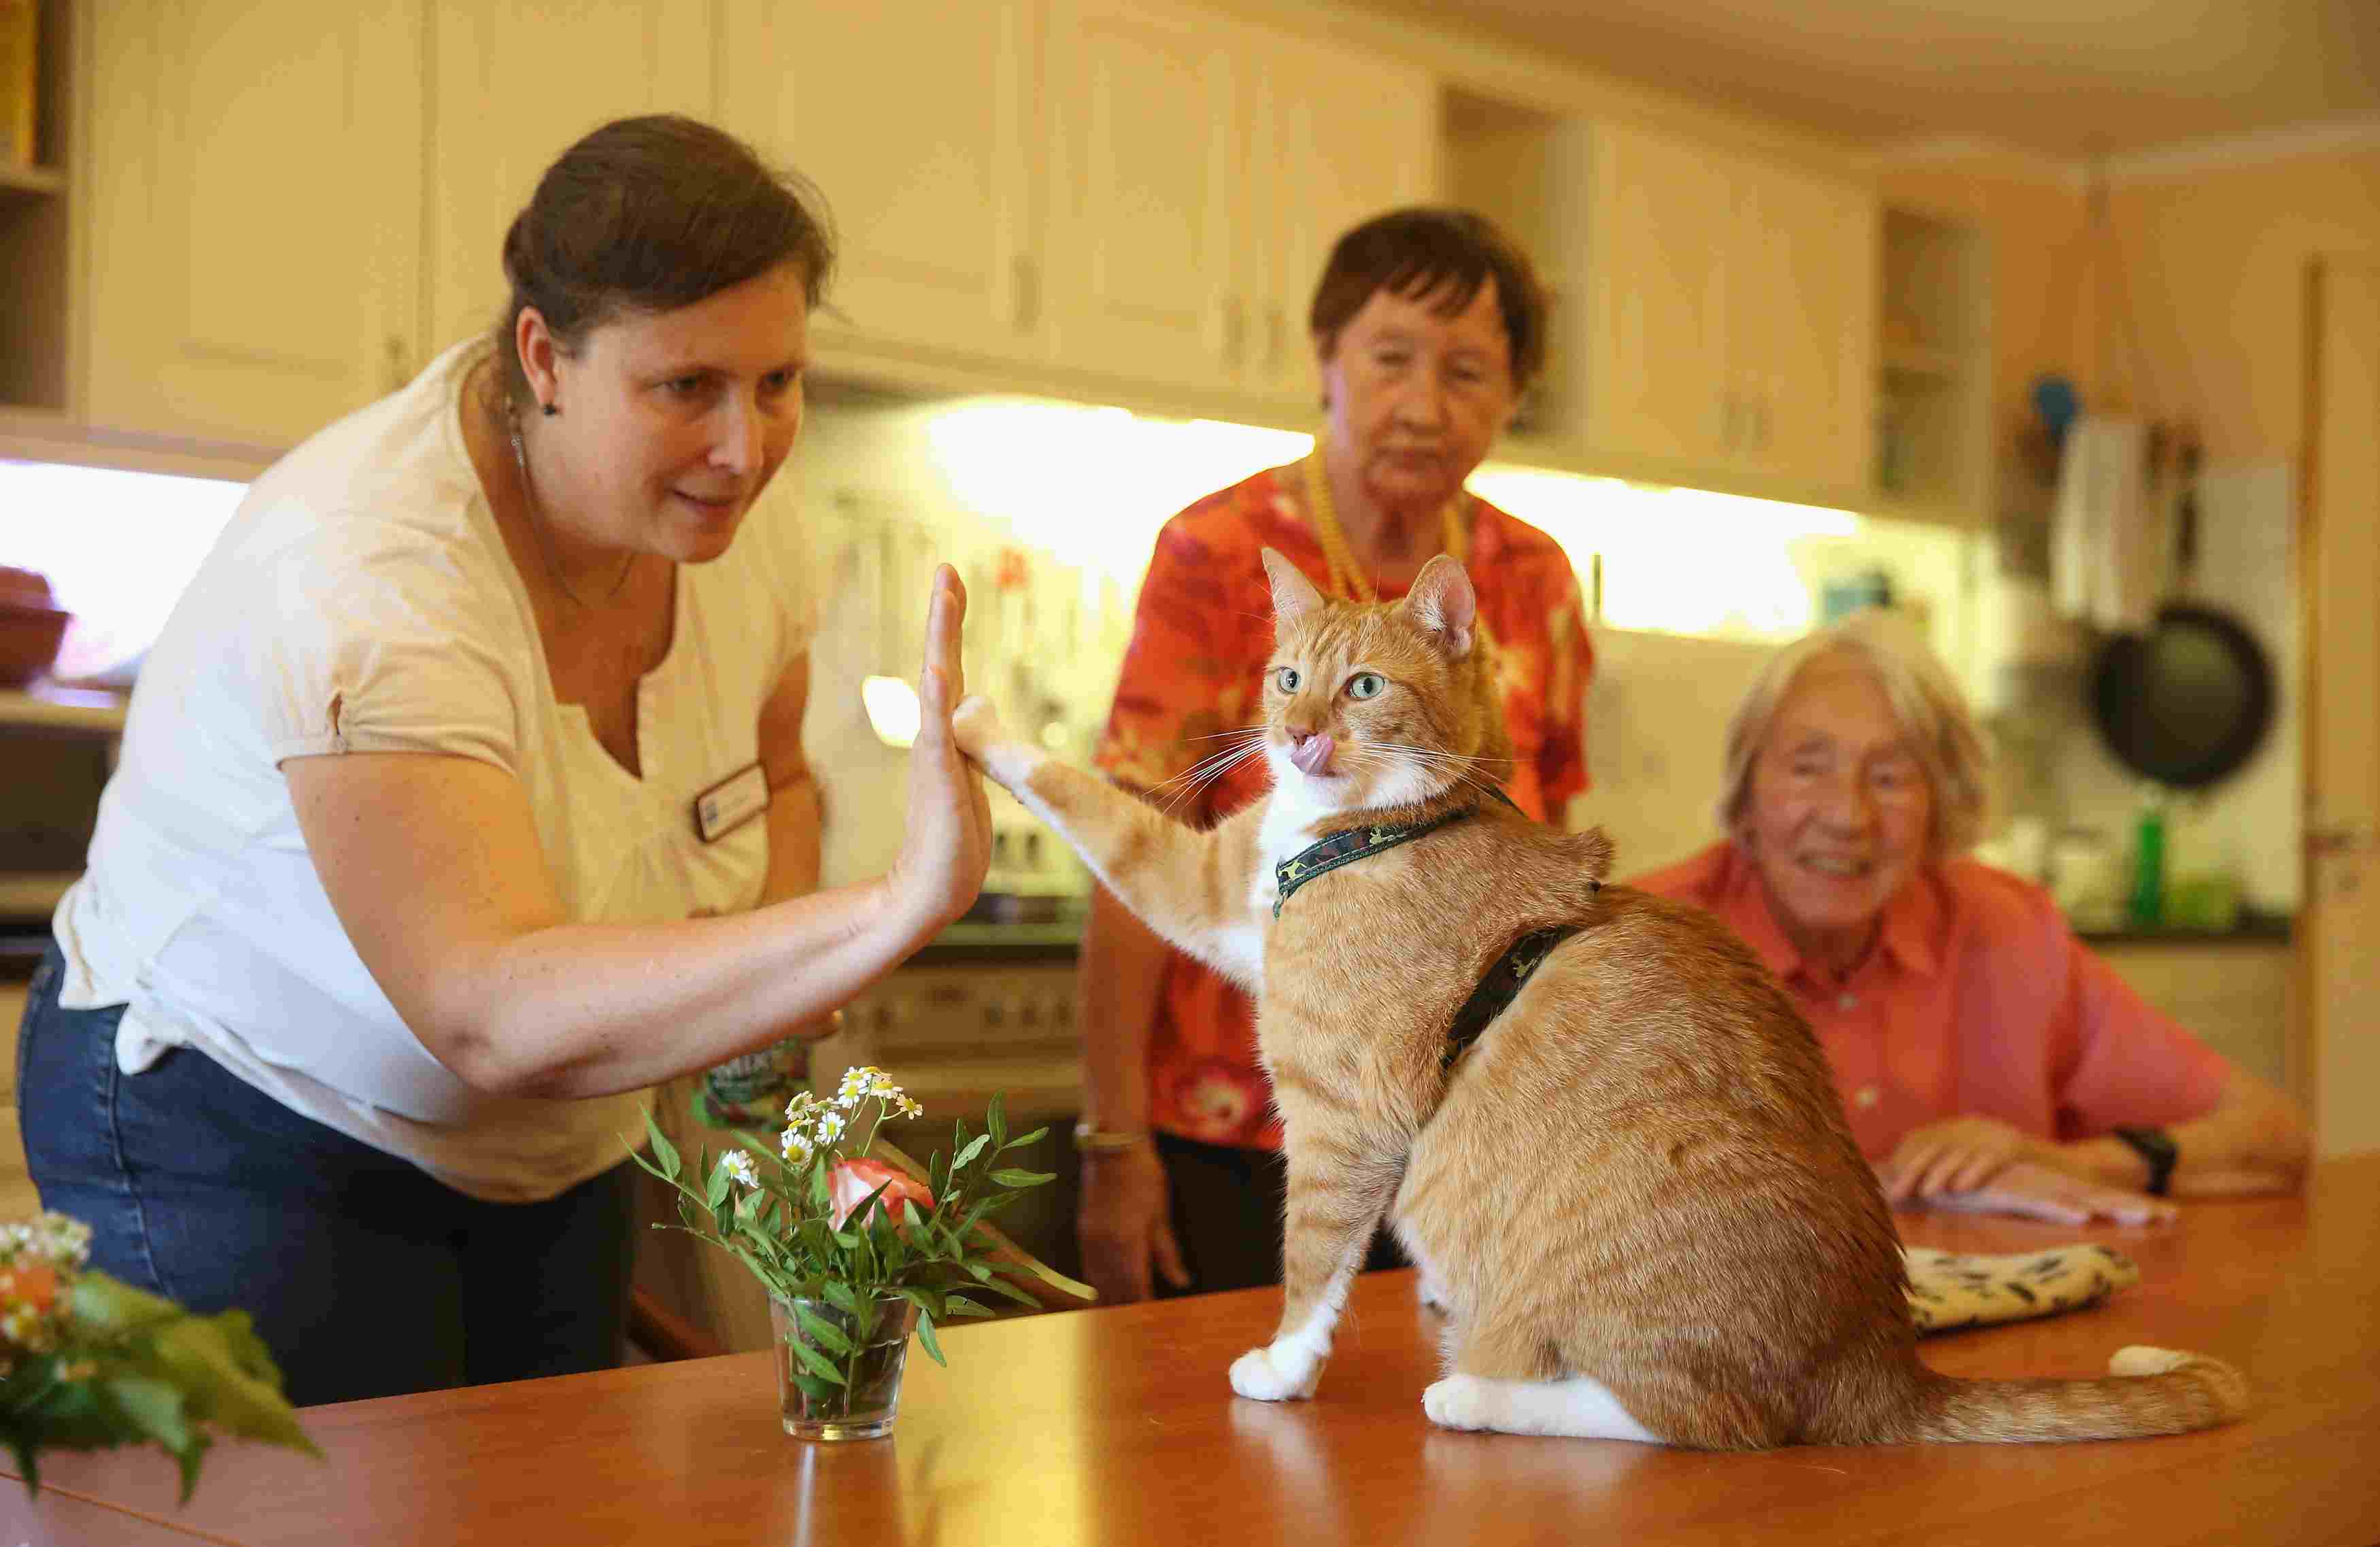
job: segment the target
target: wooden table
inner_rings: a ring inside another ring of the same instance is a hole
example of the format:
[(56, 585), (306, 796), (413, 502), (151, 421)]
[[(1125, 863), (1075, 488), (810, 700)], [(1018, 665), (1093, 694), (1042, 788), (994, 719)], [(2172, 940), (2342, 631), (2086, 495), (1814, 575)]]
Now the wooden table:
[[(609, 1543), (1204, 1543), (1697, 1542), (2222, 1544), (2380, 1544), (2380, 1156), (2325, 1163), (2304, 1200), (2190, 1205), (2177, 1227), (2088, 1232), (2133, 1254), (2144, 1279), (2104, 1306), (2078, 1314), (1928, 1340), (1929, 1361), (1964, 1375), (2094, 1375), (2115, 1346), (2138, 1341), (2219, 1353), (2248, 1371), (2257, 1405), (2242, 1423), (2190, 1437), (2076, 1445), (1890, 1447), (1715, 1456), (1609, 1443), (1442, 1432), (1426, 1422), (1418, 1396), (1436, 1370), (1430, 1332), (1405, 1273), (1362, 1279), (1318, 1399), (1276, 1407), (1233, 1398), (1224, 1377), (1229, 1359), (1269, 1333), (1274, 1291), (973, 1324), (944, 1334), (949, 1371), (915, 1354), (896, 1437), (883, 1442), (809, 1446), (778, 1431), (769, 1358), (749, 1355), (320, 1407), (306, 1414), (328, 1464), (249, 1446), (217, 1453), (188, 1509), (175, 1508), (171, 1463), (153, 1451), (53, 1458), (40, 1500), (0, 1486), (0, 1544), (503, 1543), (504, 1547), (596, 1547)], [(2075, 1238), (2079, 1232), (2011, 1221), (1903, 1215), (1909, 1239), (1956, 1249), (2010, 1252)]]

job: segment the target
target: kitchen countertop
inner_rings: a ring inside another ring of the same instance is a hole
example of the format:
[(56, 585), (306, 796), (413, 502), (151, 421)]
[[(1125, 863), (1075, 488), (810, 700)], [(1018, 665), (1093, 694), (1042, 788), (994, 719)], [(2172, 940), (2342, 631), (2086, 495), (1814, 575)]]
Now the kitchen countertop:
[(2262, 943), (2287, 944), (2293, 936), (2293, 918), (2286, 914), (2242, 912), (2233, 928), (2220, 932), (2156, 926), (2142, 927), (2128, 925), (2101, 929), (2078, 928), (2076, 932), (2085, 943), (2095, 945), (2131, 944), (2189, 945), (2198, 944), (2214, 945)]

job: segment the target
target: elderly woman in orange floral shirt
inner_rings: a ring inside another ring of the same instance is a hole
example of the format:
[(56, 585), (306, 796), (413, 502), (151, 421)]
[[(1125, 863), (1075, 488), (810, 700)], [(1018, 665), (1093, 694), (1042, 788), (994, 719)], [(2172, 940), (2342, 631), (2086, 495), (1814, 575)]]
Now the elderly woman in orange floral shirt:
[[(1443, 551), (1463, 559), (1478, 588), (1481, 619), (1502, 656), (1506, 714), (1517, 755), (1504, 788), (1532, 816), (1559, 822), (1569, 798), (1585, 789), (1584, 707), (1592, 658), (1576, 579), (1562, 550), (1548, 536), (1464, 492), (1463, 484), (1504, 428), (1543, 359), (1546, 298), (1527, 259), (1492, 225), (1464, 211), (1409, 208), (1375, 218), (1339, 239), (1316, 291), (1308, 319), (1322, 383), (1325, 422), (1313, 455), (1301, 463), (1263, 472), (1194, 504), (1162, 529), (1140, 593), (1135, 627), (1097, 761), (1114, 780), (1208, 822), (1259, 797), (1267, 787), (1261, 760), (1231, 761), (1218, 778), (1197, 772), (1228, 733), (1253, 724), (1272, 636), (1269, 589), (1257, 554), (1271, 545), (1332, 595), (1367, 600), (1400, 596), (1428, 559)], [(1220, 1290), (1278, 1281), (1283, 1163), (1248, 1000), (1208, 969), (1170, 950), (1102, 890), (1083, 940), (1079, 992), (1087, 1064), (1080, 1242), (1087, 1274), (1109, 1302), (1148, 1297), (1155, 1273), (1170, 1290)], [(1395, 1261), (1384, 1236), (1373, 1265)]]

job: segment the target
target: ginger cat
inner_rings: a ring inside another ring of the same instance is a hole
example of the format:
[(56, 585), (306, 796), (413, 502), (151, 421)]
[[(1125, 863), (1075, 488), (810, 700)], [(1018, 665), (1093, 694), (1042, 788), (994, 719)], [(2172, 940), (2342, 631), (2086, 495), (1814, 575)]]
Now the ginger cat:
[[(1163, 937), (1248, 987), (1286, 1136), (1285, 1306), (1274, 1340), (1232, 1363), (1233, 1390), (1267, 1401), (1312, 1395), (1351, 1281), (1384, 1212), (1420, 1270), (1425, 1299), (1445, 1310), (1447, 1372), (1422, 1399), (1439, 1425), (1720, 1448), (1923, 1441), (2034, 1441), (2127, 1437), (2207, 1428), (2243, 1410), (2245, 1383), (2216, 1359), (2140, 1346), (2119, 1351), (2106, 1379), (1977, 1382), (1943, 1377), (1918, 1361), (1898, 1238), (1873, 1174), (1853, 1145), (1816, 1039), (1752, 953), (1702, 911), (1600, 883), (1611, 859), (1600, 831), (1568, 835), (1486, 798), (1483, 774), (1509, 757), (1489, 647), (1474, 638), (1475, 591), (1457, 562), (1434, 558), (1401, 603), (1329, 603), (1286, 559), (1267, 550), (1278, 628), (1260, 737), (1275, 782), (1269, 798), (1200, 833), (1009, 734), (981, 697), (961, 703), (953, 723), (962, 749), (1078, 850), (1106, 885)], [(1450, 1022), (1511, 943), (1548, 926), (1574, 926), (1450, 1071), (1441, 1066)], [(1420, 836), (1298, 880), (1281, 901), (1274, 867), (1331, 834), (1415, 826), (1467, 810)]]

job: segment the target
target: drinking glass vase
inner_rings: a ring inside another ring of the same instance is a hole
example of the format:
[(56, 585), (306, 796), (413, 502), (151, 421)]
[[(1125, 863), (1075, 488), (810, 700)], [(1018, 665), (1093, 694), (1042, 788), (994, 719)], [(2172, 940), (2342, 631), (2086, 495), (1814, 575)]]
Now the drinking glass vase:
[(896, 1296), (861, 1301), (856, 1315), (825, 1299), (787, 1299), (771, 1296), (771, 1308), (781, 1416), (784, 1431), (797, 1438), (830, 1441), (881, 1437), (893, 1426), (907, 1349), (917, 1314), (916, 1304)]

